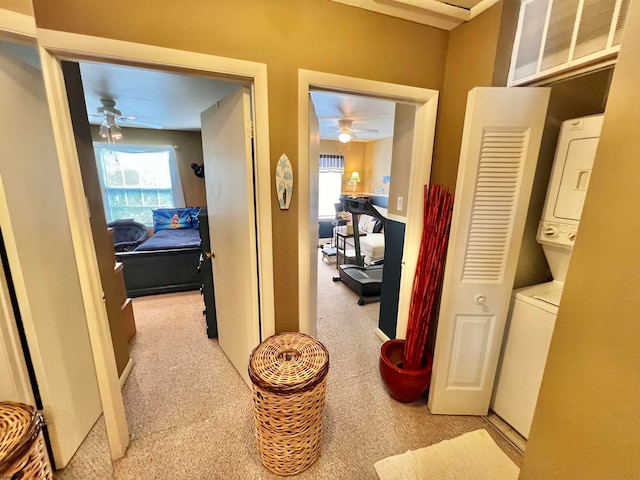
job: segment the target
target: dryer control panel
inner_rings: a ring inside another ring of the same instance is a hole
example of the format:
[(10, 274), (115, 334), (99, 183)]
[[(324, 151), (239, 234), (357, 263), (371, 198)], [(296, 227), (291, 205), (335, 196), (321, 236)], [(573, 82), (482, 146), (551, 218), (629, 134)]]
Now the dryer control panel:
[(577, 233), (577, 225), (546, 221), (540, 221), (537, 234), (537, 240), (541, 243), (545, 243), (573, 247)]

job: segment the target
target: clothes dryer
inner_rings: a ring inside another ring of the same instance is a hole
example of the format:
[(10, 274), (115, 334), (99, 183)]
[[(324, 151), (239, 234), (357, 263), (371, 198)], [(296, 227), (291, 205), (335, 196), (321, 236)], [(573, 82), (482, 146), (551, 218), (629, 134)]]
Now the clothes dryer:
[(536, 237), (542, 247), (553, 277), (553, 281), (517, 290), (513, 292), (491, 404), (493, 411), (527, 439), (529, 434), (565, 280), (589, 182), (603, 120), (603, 115), (594, 115), (566, 121), (562, 124), (543, 211)]

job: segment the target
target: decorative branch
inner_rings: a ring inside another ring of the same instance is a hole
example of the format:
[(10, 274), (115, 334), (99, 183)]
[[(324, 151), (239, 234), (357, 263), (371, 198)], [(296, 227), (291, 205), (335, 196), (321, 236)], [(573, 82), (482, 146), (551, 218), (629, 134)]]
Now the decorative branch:
[(424, 185), (424, 210), (422, 238), (414, 280), (408, 323), (403, 363), (403, 369), (416, 370), (421, 369), (425, 354), (428, 330), (437, 294), (437, 290), (443, 270), (446, 253), (453, 205), (453, 197), (446, 188), (440, 185)]

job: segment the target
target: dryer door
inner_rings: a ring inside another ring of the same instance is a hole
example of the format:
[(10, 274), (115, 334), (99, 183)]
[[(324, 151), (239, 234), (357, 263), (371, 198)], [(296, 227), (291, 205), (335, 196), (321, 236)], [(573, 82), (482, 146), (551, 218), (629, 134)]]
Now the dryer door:
[(593, 165), (599, 137), (593, 137), (591, 138), (582, 138), (574, 139), (570, 142), (565, 163), (563, 170), (558, 193), (554, 207), (554, 217), (569, 220), (579, 221), (582, 210)]

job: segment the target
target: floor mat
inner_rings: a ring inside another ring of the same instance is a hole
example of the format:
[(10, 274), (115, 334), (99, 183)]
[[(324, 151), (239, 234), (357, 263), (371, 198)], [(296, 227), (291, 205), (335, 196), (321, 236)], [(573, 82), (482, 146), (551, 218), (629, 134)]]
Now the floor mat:
[(387, 458), (375, 463), (374, 467), (381, 480), (415, 480), (419, 479), (442, 480), (517, 480), (519, 473), (519, 469), (498, 446), (484, 428), (460, 436), (450, 440), (445, 440), (434, 445)]

